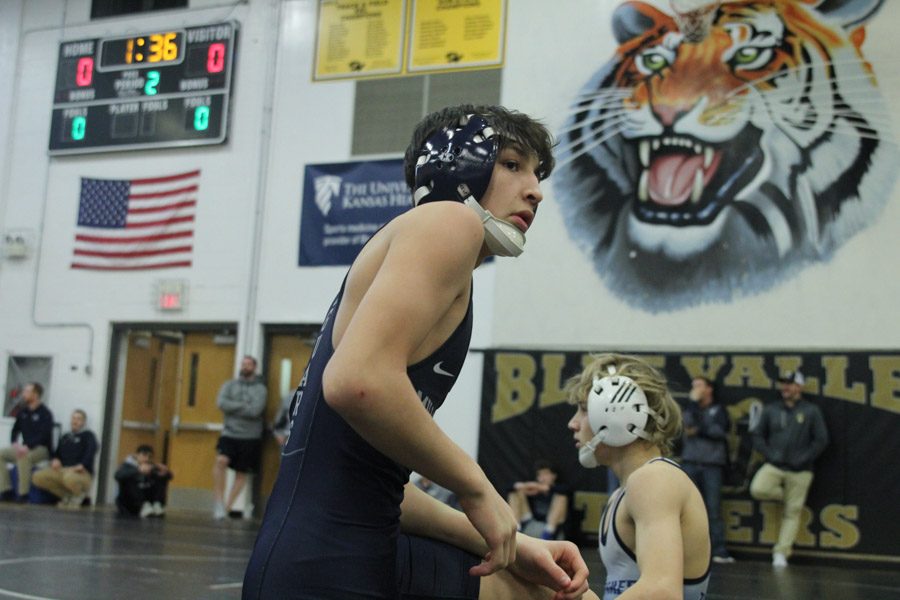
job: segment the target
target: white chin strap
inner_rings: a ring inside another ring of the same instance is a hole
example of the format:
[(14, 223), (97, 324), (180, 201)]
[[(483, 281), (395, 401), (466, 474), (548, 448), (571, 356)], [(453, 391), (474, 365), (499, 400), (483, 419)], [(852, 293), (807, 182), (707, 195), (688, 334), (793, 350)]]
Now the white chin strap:
[(478, 215), (482, 222), (485, 233), (485, 240), (490, 251), (496, 256), (511, 257), (519, 256), (523, 252), (525, 243), (525, 234), (514, 226), (493, 216), (491, 212), (486, 210), (470, 195), (463, 203), (473, 209)]
[(581, 465), (586, 468), (595, 468), (599, 466), (595, 454), (596, 446), (601, 442), (605, 432), (600, 432), (593, 437), (590, 442), (588, 442), (580, 447), (578, 457)]
[[(583, 445), (579, 448), (579, 461), (582, 466), (586, 468), (595, 468), (599, 466), (595, 454), (596, 447), (602, 442), (606, 436), (607, 431), (605, 430), (598, 433), (588, 442)], [(640, 430), (635, 429), (631, 432), (636, 436), (651, 442), (652, 440), (651, 436)], [(656, 413), (647, 407), (648, 412), (655, 418), (658, 418)]]

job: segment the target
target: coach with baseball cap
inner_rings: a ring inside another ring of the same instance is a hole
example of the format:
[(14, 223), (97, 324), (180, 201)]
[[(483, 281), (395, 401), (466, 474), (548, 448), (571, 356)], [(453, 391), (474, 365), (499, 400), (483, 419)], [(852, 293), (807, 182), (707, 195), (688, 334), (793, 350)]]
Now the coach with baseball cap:
[(750, 488), (751, 496), (756, 499), (783, 503), (783, 516), (778, 540), (773, 549), (773, 567), (786, 567), (799, 526), (801, 512), (813, 479), (813, 463), (828, 445), (828, 435), (823, 416), (818, 406), (804, 399), (802, 394), (805, 378), (800, 371), (786, 371), (777, 380), (783, 402), (771, 402), (766, 405), (756, 426), (753, 430), (754, 446), (765, 458), (765, 462), (753, 478)]

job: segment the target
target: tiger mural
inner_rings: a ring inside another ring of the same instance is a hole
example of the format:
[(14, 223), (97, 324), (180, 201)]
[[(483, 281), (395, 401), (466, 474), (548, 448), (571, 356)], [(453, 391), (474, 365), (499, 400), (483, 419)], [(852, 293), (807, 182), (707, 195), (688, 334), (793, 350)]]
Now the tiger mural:
[(619, 45), (616, 55), (589, 80), (571, 106), (559, 137), (558, 166), (552, 182), (570, 237), (590, 255), (597, 272), (612, 291), (631, 304), (653, 312), (676, 309), (707, 302), (725, 302), (770, 288), (809, 264), (829, 259), (839, 246), (878, 217), (891, 193), (900, 160), (873, 69), (862, 54), (866, 23), (878, 12), (885, 0), (731, 0), (719, 6), (707, 38), (695, 44), (685, 41), (672, 17), (644, 1), (620, 3), (613, 16), (613, 30)]

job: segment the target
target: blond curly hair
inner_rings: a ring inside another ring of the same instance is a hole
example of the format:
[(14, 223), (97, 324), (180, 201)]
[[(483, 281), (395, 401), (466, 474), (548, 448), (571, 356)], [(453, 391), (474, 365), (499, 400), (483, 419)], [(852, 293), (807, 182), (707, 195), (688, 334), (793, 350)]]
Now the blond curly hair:
[(585, 405), (595, 377), (602, 378), (609, 375), (609, 366), (613, 365), (616, 374), (628, 377), (638, 385), (646, 396), (649, 408), (656, 412), (658, 418), (649, 418), (645, 429), (652, 443), (657, 446), (664, 456), (671, 456), (674, 442), (681, 435), (682, 423), (681, 410), (669, 391), (665, 377), (662, 373), (637, 356), (612, 353), (593, 355), (593, 360), (585, 367), (581, 373), (569, 379), (563, 388), (569, 404)]

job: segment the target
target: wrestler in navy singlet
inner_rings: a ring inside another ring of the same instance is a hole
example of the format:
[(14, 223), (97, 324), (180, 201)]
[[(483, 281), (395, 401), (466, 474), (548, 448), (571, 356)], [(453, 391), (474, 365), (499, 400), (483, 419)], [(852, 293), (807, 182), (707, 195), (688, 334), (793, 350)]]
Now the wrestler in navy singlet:
[[(334, 351), (332, 341), (334, 320), (344, 292), (346, 281), (328, 311), (307, 368), (293, 399), (291, 434), (282, 451), (281, 466), (246, 573), (243, 588), (243, 599), (321, 599), (398, 598), (397, 565), (400, 505), (410, 472), (365, 442), (325, 401), (322, 388), (322, 374)], [(466, 316), (444, 344), (428, 358), (406, 369), (425, 408), (432, 414), (442, 404), (458, 376), (468, 351), (472, 328), (471, 290)]]

